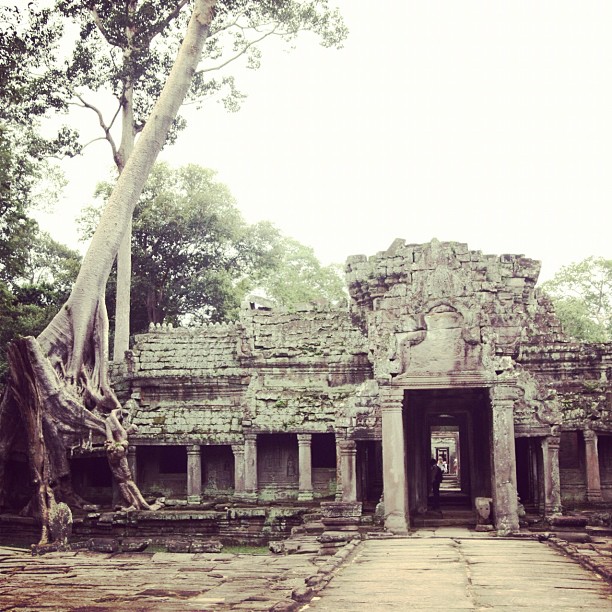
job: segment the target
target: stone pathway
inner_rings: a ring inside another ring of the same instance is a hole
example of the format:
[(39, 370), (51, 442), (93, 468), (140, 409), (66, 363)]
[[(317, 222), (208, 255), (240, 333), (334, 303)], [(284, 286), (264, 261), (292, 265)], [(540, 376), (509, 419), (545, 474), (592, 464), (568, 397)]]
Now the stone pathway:
[(544, 544), (533, 540), (493, 538), (458, 528), (441, 528), (434, 531), (420, 531), (408, 538), (364, 542), (326, 587), (305, 609), (316, 611), (401, 610), (421, 611), (480, 610), (500, 609), (511, 610), (612, 610), (612, 587), (599, 576)]
[[(53, 553), (34, 558), (25, 550), (0, 548), (0, 611), (19, 612), (51, 610), (55, 612), (132, 611), (159, 611), (163, 612), (216, 610), (281, 611), (312, 610), (342, 611), (413, 610), (443, 611), (458, 610), (612, 610), (612, 587), (600, 577), (546, 544), (527, 539), (501, 539), (459, 528), (442, 527), (419, 530), (409, 537), (365, 541), (356, 547), (351, 543), (334, 557), (319, 557), (314, 541), (304, 541), (301, 554), (283, 555), (186, 554), (178, 553), (129, 553), (111, 554), (84, 552)], [(299, 603), (321, 588), (310, 603)], [(346, 565), (336, 569), (344, 559)]]
[(304, 587), (304, 578), (317, 571), (314, 555), (300, 554), (282, 556), (262, 555), (151, 553), (134, 553), (108, 554), (84, 552), (52, 553), (34, 558), (25, 550), (0, 548), (0, 611), (39, 612), (43, 610), (88, 612), (101, 610), (124, 611), (145, 611), (246, 610), (250, 611), (295, 609), (298, 605), (291, 600), (292, 590)]

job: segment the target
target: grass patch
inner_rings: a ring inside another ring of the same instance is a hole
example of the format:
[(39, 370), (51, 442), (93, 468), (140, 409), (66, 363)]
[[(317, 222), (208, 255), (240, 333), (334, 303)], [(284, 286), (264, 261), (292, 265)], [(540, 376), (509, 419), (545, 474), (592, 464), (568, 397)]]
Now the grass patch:
[(144, 551), (144, 552), (149, 553), (167, 552), (167, 548), (165, 545), (161, 544), (149, 544)]

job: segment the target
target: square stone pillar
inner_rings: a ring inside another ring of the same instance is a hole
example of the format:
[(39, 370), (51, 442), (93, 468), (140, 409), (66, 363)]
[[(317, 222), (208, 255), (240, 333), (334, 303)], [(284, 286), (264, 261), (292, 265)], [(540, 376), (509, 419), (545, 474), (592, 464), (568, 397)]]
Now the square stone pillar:
[(251, 499), (256, 499), (258, 490), (257, 465), (257, 433), (245, 433), (244, 436), (245, 441), (244, 448), (244, 497)]
[(312, 434), (301, 433), (303, 434), (297, 434), (298, 446), (299, 478), (299, 484), (298, 501), (309, 501), (313, 499), (312, 468), (312, 456), (311, 454)]
[(245, 489), (245, 448), (243, 444), (232, 444), (231, 446), (234, 458), (234, 495), (237, 497), (244, 497)]
[(406, 476), (404, 427), (403, 418), (403, 389), (394, 389), (382, 388), (382, 441), (383, 463), (383, 492), (385, 523), (385, 528), (389, 531), (396, 534), (407, 534), (409, 521), (408, 515), (407, 480)]
[(336, 487), (335, 502), (342, 502), (342, 464), (341, 460), (340, 439), (337, 432), (336, 435)]
[(200, 445), (189, 445), (187, 448), (187, 502), (190, 504), (197, 504), (201, 503), (202, 484), (201, 453)]
[(560, 436), (556, 435), (546, 436), (542, 441), (544, 481), (544, 515), (549, 516), (562, 512), (560, 485), (559, 456)]
[(127, 456), (128, 463), (128, 467), (129, 467), (133, 482), (138, 486), (137, 471), (137, 463), (136, 446), (132, 445), (128, 445), (128, 458)]
[(586, 489), (587, 501), (592, 502), (598, 502), (602, 501), (601, 483), (598, 450), (598, 437), (595, 431), (589, 430), (584, 430), (583, 434), (585, 445), (586, 481)]
[(342, 502), (355, 502), (357, 498), (356, 460), (356, 444), (354, 440), (343, 439), (338, 442), (340, 453), (340, 458), (342, 477)]
[(492, 450), (493, 454), (492, 469), (492, 492), (495, 526), (499, 533), (503, 534), (519, 531), (515, 447), (513, 409), (517, 393), (515, 388), (509, 385), (500, 385), (491, 388), (490, 393), (492, 408)]

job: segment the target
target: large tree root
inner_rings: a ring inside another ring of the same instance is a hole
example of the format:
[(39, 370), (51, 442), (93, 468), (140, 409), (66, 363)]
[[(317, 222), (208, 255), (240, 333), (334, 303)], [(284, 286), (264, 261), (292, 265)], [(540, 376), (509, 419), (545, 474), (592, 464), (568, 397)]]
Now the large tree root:
[[(74, 506), (80, 506), (82, 501), (72, 490), (66, 442), (76, 443), (91, 431), (102, 435), (106, 433), (104, 419), (85, 408), (69, 387), (65, 385), (42, 351), (36, 339), (28, 337), (13, 341), (9, 346), (8, 353), (11, 375), (9, 386), (14, 402), (12, 408), (7, 401), (2, 412), (3, 421), (14, 424), (16, 412), (20, 418), (25, 432), (25, 441), (30, 469), (35, 489), (34, 497), (24, 511), (38, 515), (42, 526), (41, 544), (48, 543), (49, 512), (57, 501), (63, 501)], [(3, 443), (8, 448), (10, 441), (2, 435)]]
[(49, 537), (49, 523), (50, 511), (55, 503), (55, 499), (50, 483), (50, 468), (47, 450), (43, 433), (43, 400), (36, 379), (36, 374), (29, 355), (27, 340), (19, 340), (9, 345), (9, 360), (12, 378), (11, 390), (25, 427), (29, 462), (34, 484), (36, 488), (35, 498), (42, 528), (39, 545), (47, 544)]

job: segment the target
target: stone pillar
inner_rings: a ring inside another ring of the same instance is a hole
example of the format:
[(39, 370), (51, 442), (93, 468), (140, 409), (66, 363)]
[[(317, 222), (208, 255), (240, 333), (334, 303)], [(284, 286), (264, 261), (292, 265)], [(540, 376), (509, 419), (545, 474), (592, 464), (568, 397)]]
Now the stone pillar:
[(586, 473), (587, 501), (592, 502), (602, 502), (601, 483), (598, 450), (598, 438), (596, 432), (589, 430), (584, 430), (583, 433), (585, 445)]
[(242, 444), (232, 444), (231, 446), (234, 458), (234, 495), (237, 497), (244, 497), (245, 489), (245, 446)]
[(495, 526), (500, 534), (518, 531), (519, 527), (516, 476), (515, 446), (513, 412), (514, 402), (517, 396), (516, 388), (507, 385), (502, 385), (491, 388), (490, 393), (492, 408), (492, 448), (493, 452), (492, 473), (492, 492)]
[(336, 433), (336, 489), (335, 502), (342, 502), (342, 464), (341, 460), (340, 439)]
[(355, 502), (357, 498), (356, 460), (356, 444), (354, 440), (343, 439), (339, 441), (338, 445), (340, 450), (340, 457), (342, 476), (342, 502)]
[(408, 510), (407, 487), (403, 414), (403, 389), (382, 388), (382, 440), (383, 462), (383, 492), (385, 523), (385, 528), (394, 534), (406, 534), (408, 530)]
[[(559, 460), (560, 435), (553, 435), (545, 437), (542, 441), (543, 461), (544, 483), (544, 514), (547, 516), (560, 513), (562, 509), (561, 502)], [(558, 433), (554, 430), (553, 433)]]
[(138, 485), (137, 472), (137, 465), (136, 446), (132, 445), (128, 445), (128, 455), (127, 459), (128, 461), (128, 466), (130, 470), (134, 483)]
[(202, 482), (201, 455), (201, 450), (199, 445), (189, 445), (187, 448), (187, 502), (190, 504), (198, 504), (201, 502)]
[(298, 500), (303, 501), (309, 501), (313, 499), (312, 468), (311, 450), (312, 434), (297, 434), (298, 445), (299, 477), (299, 487)]
[(244, 497), (251, 499), (256, 499), (258, 490), (257, 473), (257, 433), (245, 433), (244, 436), (245, 441), (244, 450)]

